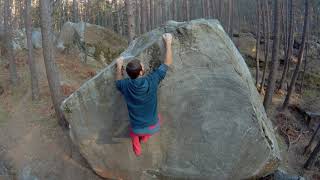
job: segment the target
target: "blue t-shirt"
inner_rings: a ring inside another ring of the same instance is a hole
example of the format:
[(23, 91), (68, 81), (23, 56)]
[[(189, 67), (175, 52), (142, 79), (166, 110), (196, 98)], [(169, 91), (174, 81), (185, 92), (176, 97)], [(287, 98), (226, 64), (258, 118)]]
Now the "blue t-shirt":
[(116, 86), (118, 90), (122, 93), (126, 101), (128, 109), (129, 115), (130, 124), (133, 129), (139, 129), (148, 127), (157, 124), (158, 120), (157, 105), (157, 92), (159, 83), (165, 78), (166, 73), (168, 69), (168, 66), (164, 64), (161, 64), (158, 69), (151, 73), (143, 77), (135, 79), (126, 78), (126, 79), (116, 81)]

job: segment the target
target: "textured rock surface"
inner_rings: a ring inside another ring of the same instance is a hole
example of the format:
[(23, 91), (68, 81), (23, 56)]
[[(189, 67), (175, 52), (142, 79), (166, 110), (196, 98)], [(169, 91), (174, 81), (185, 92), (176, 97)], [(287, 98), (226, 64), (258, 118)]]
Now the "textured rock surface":
[[(57, 47), (61, 50), (69, 49), (76, 46), (80, 51), (80, 56), (83, 61), (94, 58), (95, 60), (99, 61), (104, 64), (108, 64), (124, 50), (127, 46), (126, 40), (121, 37), (114, 32), (108, 29), (103, 27), (82, 22), (77, 23), (67, 22), (63, 26), (58, 38), (57, 43)], [(91, 56), (93, 58), (87, 58)]]
[(160, 87), (159, 96), (159, 111), (163, 117), (163, 121), (161, 132), (151, 138), (147, 144), (143, 144), (143, 155), (138, 158), (133, 154), (128, 133), (128, 121), (127, 112), (124, 100), (114, 85), (114, 63), (111, 64), (95, 77), (87, 82), (77, 91), (64, 101), (62, 107), (70, 126), (70, 134), (73, 141), (96, 173), (102, 176), (112, 178), (137, 179), (169, 179), (242, 179), (266, 175), (276, 169), (280, 158), (277, 144), (271, 123), (267, 118), (263, 107), (244, 60), (222, 28), (218, 21), (195, 20), (188, 23), (182, 23), (170, 22), (165, 26), (148, 33), (135, 40), (122, 55), (129, 59), (133, 57), (140, 58), (149, 70), (159, 65), (163, 59), (164, 51), (161, 35), (165, 32), (172, 32), (175, 38), (173, 43), (174, 63)]

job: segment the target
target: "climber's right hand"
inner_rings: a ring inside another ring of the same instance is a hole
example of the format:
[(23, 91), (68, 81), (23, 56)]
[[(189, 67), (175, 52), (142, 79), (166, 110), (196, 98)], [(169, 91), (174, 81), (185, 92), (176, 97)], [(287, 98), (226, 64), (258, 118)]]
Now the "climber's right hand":
[(121, 69), (124, 63), (124, 59), (121, 55), (118, 59), (116, 59), (117, 68), (120, 68)]
[(162, 34), (164, 35), (162, 36), (164, 41), (165, 41), (166, 45), (171, 45), (173, 38), (172, 34), (168, 33), (164, 33), (166, 34)]

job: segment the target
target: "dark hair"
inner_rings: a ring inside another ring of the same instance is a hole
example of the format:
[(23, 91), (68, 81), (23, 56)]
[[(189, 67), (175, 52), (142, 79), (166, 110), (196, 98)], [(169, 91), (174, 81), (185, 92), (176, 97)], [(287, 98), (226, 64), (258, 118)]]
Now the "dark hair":
[(139, 77), (140, 73), (141, 70), (142, 72), (142, 67), (140, 61), (138, 60), (132, 60), (132, 61), (128, 63), (126, 67), (126, 71), (129, 76), (131, 79), (135, 79)]

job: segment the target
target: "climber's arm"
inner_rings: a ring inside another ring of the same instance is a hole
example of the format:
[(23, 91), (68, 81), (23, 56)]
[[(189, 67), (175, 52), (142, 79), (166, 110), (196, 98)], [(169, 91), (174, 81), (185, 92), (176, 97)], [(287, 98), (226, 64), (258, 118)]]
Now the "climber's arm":
[(171, 47), (173, 37), (172, 36), (170, 33), (167, 33), (163, 35), (163, 39), (166, 47), (166, 54), (165, 58), (164, 63), (165, 64), (168, 66), (170, 66), (171, 65), (173, 61), (172, 52), (172, 45)]
[(121, 80), (123, 77), (123, 64), (124, 62), (123, 57), (119, 57), (116, 61), (116, 67), (117, 65), (116, 70), (116, 80)]

